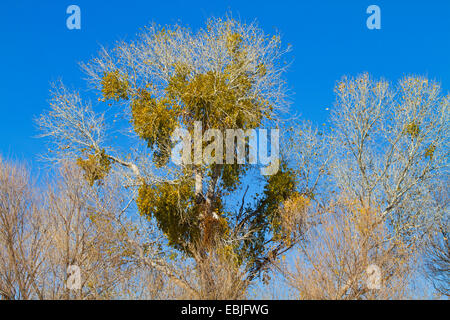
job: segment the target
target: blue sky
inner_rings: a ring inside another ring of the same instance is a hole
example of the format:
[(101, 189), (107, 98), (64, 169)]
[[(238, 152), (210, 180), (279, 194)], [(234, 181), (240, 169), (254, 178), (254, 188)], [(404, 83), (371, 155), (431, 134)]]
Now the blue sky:
[[(49, 83), (60, 78), (67, 84), (82, 89), (86, 88), (78, 63), (89, 59), (95, 55), (100, 45), (112, 45), (115, 40), (133, 38), (140, 28), (153, 21), (160, 24), (184, 23), (196, 30), (209, 16), (222, 16), (229, 11), (244, 21), (258, 20), (261, 27), (268, 33), (278, 30), (282, 35), (284, 43), (292, 43), (294, 60), (287, 79), (292, 92), (293, 109), (304, 118), (323, 123), (327, 116), (326, 108), (334, 104), (333, 85), (344, 75), (354, 75), (367, 71), (375, 76), (395, 80), (406, 74), (423, 74), (440, 81), (446, 91), (450, 89), (450, 0), (410, 1), (403, 0), (283, 1), (206, 1), (70, 0), (39, 0), (2, 0), (0, 4), (0, 31), (1, 37), (0, 66), (1, 74), (0, 81), (1, 107), (0, 128), (0, 154), (35, 163), (38, 154), (45, 150), (43, 141), (34, 138), (37, 132), (32, 120), (46, 109), (49, 96)], [(81, 7), (82, 30), (68, 30), (66, 26), (66, 9), (71, 3)], [(366, 26), (366, 9), (371, 3), (381, 7), (382, 30), (369, 30)]]

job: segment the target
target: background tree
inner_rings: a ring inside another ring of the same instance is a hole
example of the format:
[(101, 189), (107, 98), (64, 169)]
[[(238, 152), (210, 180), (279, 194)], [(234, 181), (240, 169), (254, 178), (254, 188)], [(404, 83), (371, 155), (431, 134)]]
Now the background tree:
[(415, 249), (392, 237), (379, 209), (365, 208), (360, 206), (358, 202), (342, 198), (332, 203), (319, 215), (310, 217), (305, 241), (300, 242), (293, 252), (294, 266), (290, 263), (280, 261), (277, 266), (289, 287), (293, 289), (294, 298), (301, 299), (337, 300), (384, 299), (407, 299), (413, 297), (414, 292), (411, 288), (411, 282), (415, 271), (413, 267)]
[(336, 193), (359, 201), (362, 206), (367, 207), (379, 206), (383, 217), (387, 218), (397, 233), (412, 240), (419, 235), (418, 230), (426, 230), (439, 216), (431, 196), (431, 192), (436, 184), (444, 178), (448, 169), (449, 138), (448, 134), (449, 96), (443, 95), (439, 84), (422, 77), (405, 77), (394, 87), (385, 80), (373, 80), (367, 73), (355, 78), (345, 78), (337, 84), (335, 89), (337, 100), (332, 112), (329, 126), (319, 130), (308, 124), (302, 125), (293, 139), (292, 160), (298, 163), (298, 169), (302, 178), (300, 187), (303, 192), (312, 193), (317, 202), (326, 203)]
[(47, 236), (44, 220), (39, 214), (36, 203), (37, 195), (33, 189), (27, 170), (23, 167), (13, 166), (0, 158), (0, 282), (0, 296), (5, 300), (38, 298), (42, 296), (37, 279), (42, 275), (42, 267), (45, 257), (42, 250), (46, 248)]
[[(316, 271), (306, 272), (301, 281), (301, 286), (304, 290), (322, 277), (324, 270), (332, 271), (330, 266), (339, 267), (332, 263), (327, 268), (327, 257), (336, 263), (343, 257), (333, 260), (338, 251), (331, 245), (341, 237), (342, 227), (351, 228), (348, 224), (356, 209), (369, 210), (378, 224), (386, 230), (378, 246), (386, 249), (386, 254), (391, 255), (397, 243), (420, 251), (429, 234), (435, 231), (435, 225), (441, 225), (445, 212), (432, 195), (437, 185), (445, 185), (448, 172), (449, 137), (448, 132), (449, 96), (442, 93), (439, 84), (422, 77), (409, 76), (402, 79), (395, 86), (384, 80), (374, 80), (367, 73), (353, 78), (344, 77), (336, 86), (335, 91), (337, 97), (329, 124), (319, 129), (307, 122), (302, 124), (289, 138), (290, 160), (299, 176), (298, 191), (311, 199), (310, 209), (320, 216), (329, 214), (330, 206), (338, 200), (337, 195), (355, 201), (350, 208), (340, 212), (336, 218), (336, 230), (326, 231), (329, 223), (319, 220), (318, 225), (313, 225), (314, 230), (320, 229), (329, 241), (319, 236), (317, 247), (325, 256), (323, 261), (312, 255), (307, 244), (301, 244), (301, 256), (305, 255), (320, 266)], [(319, 295), (340, 296), (336, 277), (324, 276), (332, 280), (328, 288), (317, 288)], [(362, 245), (345, 238), (346, 246)], [(438, 246), (445, 251), (445, 243)], [(390, 259), (400, 259), (394, 255)]]
[(448, 223), (439, 225), (439, 231), (432, 235), (426, 247), (426, 257), (425, 268), (428, 278), (433, 284), (438, 293), (447, 297), (450, 297), (450, 255), (449, 232), (449, 227)]
[[(134, 244), (139, 239), (136, 235), (137, 226), (124, 216), (122, 211), (126, 204), (118, 184), (109, 178), (101, 187), (93, 189), (84, 178), (84, 173), (76, 166), (67, 164), (62, 167), (59, 173), (52, 178), (48, 185), (32, 183), (27, 167), (0, 159), (0, 260), (0, 295), (2, 299), (103, 299), (136, 298), (150, 299), (175, 297), (177, 289), (174, 283), (167, 280), (158, 268), (150, 268), (143, 264)], [(157, 237), (148, 230), (145, 236), (147, 249), (145, 259), (159, 266), (157, 258), (158, 248), (149, 241), (159, 242)], [(67, 283), (69, 266), (78, 266), (81, 272), (80, 290), (72, 290)]]
[(450, 225), (448, 188), (447, 183), (448, 179), (444, 177), (440, 184), (436, 185), (435, 189), (432, 194), (435, 202), (435, 207), (437, 208), (440, 218), (435, 225), (431, 228), (424, 248), (425, 260), (425, 273), (428, 279), (440, 295), (450, 297), (450, 250), (449, 235)]

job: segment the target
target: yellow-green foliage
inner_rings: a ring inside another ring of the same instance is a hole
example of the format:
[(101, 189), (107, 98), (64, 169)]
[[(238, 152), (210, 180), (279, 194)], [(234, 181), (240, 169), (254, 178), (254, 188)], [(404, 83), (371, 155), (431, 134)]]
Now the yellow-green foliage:
[(111, 72), (105, 73), (101, 81), (103, 95), (105, 100), (112, 99), (118, 101), (121, 99), (128, 100), (128, 95), (129, 85), (128, 81), (121, 76), (117, 70)]
[(237, 249), (241, 261), (247, 260), (250, 265), (257, 265), (257, 258), (263, 254), (267, 249), (265, 245), (265, 241), (268, 233), (274, 235), (275, 240), (282, 230), (282, 226), (280, 222), (280, 205), (284, 203), (296, 195), (296, 177), (295, 172), (287, 167), (286, 163), (283, 162), (278, 172), (267, 179), (267, 183), (264, 189), (264, 194), (257, 201), (256, 208), (253, 208), (254, 218), (251, 224), (259, 230), (254, 234), (254, 238), (250, 241), (244, 242), (241, 247)]
[[(159, 227), (167, 237), (170, 245), (174, 246), (175, 248), (189, 252), (188, 244), (194, 243), (198, 244), (203, 241), (201, 245), (205, 245), (211, 241), (216, 235), (221, 235), (225, 236), (229, 230), (227, 220), (221, 216), (218, 221), (213, 219), (201, 221), (199, 213), (204, 206), (195, 202), (194, 193), (194, 187), (192, 181), (187, 180), (180, 184), (170, 183), (163, 183), (152, 186), (145, 184), (140, 187), (137, 201), (137, 205), (140, 213), (148, 218), (155, 217)], [(214, 205), (216, 214), (219, 214), (222, 209), (221, 200), (218, 198)], [(204, 231), (202, 240), (200, 238), (200, 230)]]
[(407, 136), (408, 135), (413, 138), (417, 138), (419, 136), (420, 132), (420, 128), (418, 124), (414, 121), (411, 121), (410, 123), (405, 126), (404, 132)]
[(175, 184), (163, 183), (156, 186), (152, 186), (145, 184), (140, 187), (137, 201), (137, 205), (140, 213), (148, 217), (154, 217), (157, 221), (159, 226), (169, 240), (169, 244), (179, 249), (187, 249), (183, 246), (197, 239), (199, 234), (199, 218), (197, 214), (198, 208), (193, 201), (192, 183), (188, 181), (184, 183), (180, 184)]
[(152, 148), (156, 145), (155, 163), (160, 164), (165, 164), (170, 154), (171, 148), (170, 142), (171, 135), (176, 127), (179, 108), (172, 100), (165, 98), (158, 100), (152, 97), (150, 92), (145, 89), (140, 89), (136, 97), (133, 101), (131, 106), (132, 112), (134, 129), (137, 134), (148, 143), (148, 146)]
[(278, 211), (278, 205), (292, 196), (295, 191), (296, 185), (296, 178), (295, 174), (293, 170), (289, 169), (285, 163), (283, 163), (280, 169), (276, 174), (269, 177), (267, 185), (265, 187), (265, 193), (267, 204), (272, 212)]
[(296, 232), (301, 231), (298, 229), (303, 227), (304, 220), (303, 220), (306, 211), (310, 205), (310, 199), (303, 195), (298, 193), (294, 193), (291, 197), (284, 201), (280, 207), (279, 212), (275, 217), (272, 223), (273, 225), (274, 236), (278, 239), (283, 241), (289, 245), (291, 241)]
[(238, 186), (240, 181), (239, 177), (247, 170), (247, 167), (242, 165), (236, 164), (229, 164), (225, 166), (224, 165), (222, 172), (222, 185), (225, 190), (229, 192), (234, 191)]
[(243, 40), (241, 35), (237, 33), (232, 33), (228, 32), (227, 37), (227, 47), (230, 52), (234, 55), (236, 55), (238, 52), (240, 45), (241, 47), (242, 40)]
[[(212, 128), (219, 129), (239, 128), (244, 129), (258, 128), (264, 118), (271, 119), (273, 110), (267, 101), (261, 96), (250, 94), (252, 88), (257, 80), (265, 75), (268, 69), (262, 64), (258, 65), (254, 74), (240, 71), (246, 59), (245, 46), (242, 35), (228, 31), (225, 35), (228, 50), (232, 60), (221, 70), (208, 71), (194, 74), (188, 65), (181, 63), (175, 63), (164, 96), (155, 97), (149, 89), (154, 87), (154, 83), (146, 83), (144, 87), (131, 89), (127, 77), (117, 70), (104, 73), (101, 81), (103, 100), (111, 99), (116, 101), (129, 99), (132, 112), (132, 122), (136, 133), (147, 142), (149, 147), (155, 148), (154, 159), (157, 164), (161, 165), (165, 164), (171, 152), (170, 137), (176, 126), (183, 126), (192, 131), (194, 122), (201, 121), (204, 129)], [(162, 30), (154, 41), (165, 41), (176, 31)]]
[(436, 149), (436, 146), (434, 145), (430, 145), (425, 151), (425, 157), (430, 159), (431, 160), (433, 159), (434, 153)]
[(96, 154), (90, 154), (87, 159), (78, 158), (77, 163), (84, 172), (84, 177), (92, 187), (96, 181), (101, 181), (107, 175), (110, 170), (111, 166), (110, 160), (108, 158), (105, 154), (104, 149), (100, 153)]
[(190, 126), (194, 121), (202, 121), (205, 127), (214, 128), (254, 128), (259, 125), (264, 115), (262, 107), (264, 102), (248, 98), (246, 96), (252, 85), (251, 79), (247, 75), (242, 75), (235, 79), (233, 85), (230, 84), (230, 77), (227, 73), (221, 74), (216, 74), (211, 71), (204, 74), (199, 74), (194, 76), (190, 81), (185, 77), (177, 75), (172, 78), (167, 89), (168, 95), (171, 99), (175, 100), (180, 99), (183, 103), (183, 123)]

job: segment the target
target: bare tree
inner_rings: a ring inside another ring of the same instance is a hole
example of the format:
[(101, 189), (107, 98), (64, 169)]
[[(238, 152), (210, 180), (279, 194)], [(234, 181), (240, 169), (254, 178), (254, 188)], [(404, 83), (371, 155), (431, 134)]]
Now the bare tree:
[(45, 227), (45, 219), (40, 216), (39, 208), (37, 207), (38, 197), (34, 189), (27, 170), (24, 166), (17, 166), (6, 162), (0, 158), (0, 294), (3, 299), (25, 299), (40, 298), (44, 296), (38, 280), (43, 274), (43, 265), (45, 261), (45, 253), (49, 235)]
[(60, 275), (65, 275), (69, 266), (74, 265), (81, 269), (81, 290), (70, 290), (64, 281), (54, 281), (53, 286), (49, 292), (54, 298), (98, 299), (115, 297), (119, 294), (114, 291), (120, 281), (129, 276), (130, 261), (124, 239), (127, 235), (128, 231), (116, 222), (116, 217), (119, 212), (120, 203), (124, 202), (120, 195), (111, 185), (104, 186), (104, 190), (91, 190), (84, 179), (80, 170), (71, 165), (65, 165), (61, 170), (61, 178), (56, 186), (49, 187), (45, 203), (42, 209), (46, 211), (48, 222), (47, 230), (51, 236), (51, 251), (46, 255), (48, 268), (53, 279), (66, 280)]
[[(432, 195), (436, 185), (444, 181), (448, 170), (449, 139), (448, 124), (450, 96), (442, 93), (440, 85), (423, 77), (408, 76), (402, 79), (395, 86), (384, 80), (374, 80), (367, 73), (354, 78), (344, 77), (336, 86), (336, 103), (331, 113), (331, 122), (319, 129), (308, 123), (301, 124), (291, 138), (291, 144), (287, 144), (291, 162), (295, 165), (301, 178), (300, 191), (311, 199), (311, 208), (324, 218), (309, 226), (312, 233), (316, 232), (316, 241), (299, 244), (299, 254), (304, 260), (300, 260), (299, 269), (290, 278), (303, 297), (339, 298), (380, 298), (405, 297), (407, 283), (400, 281), (399, 273), (408, 272), (397, 261), (402, 261), (406, 267), (417, 256), (411, 254), (411, 250), (419, 250), (424, 243), (426, 236), (437, 222), (442, 221), (442, 212)], [(378, 262), (385, 275), (389, 275), (388, 287), (376, 292), (364, 289), (356, 280), (360, 281), (369, 260)], [(353, 219), (361, 219), (355, 212), (355, 208), (372, 212), (372, 222), (377, 228), (369, 228), (368, 240), (376, 236), (371, 246), (360, 239), (363, 234), (358, 235), (357, 240), (350, 237), (357, 225)], [(353, 199), (352, 204), (337, 214), (335, 205), (341, 206), (338, 196), (347, 199)], [(376, 254), (369, 259), (368, 253), (375, 250)], [(399, 253), (400, 248), (407, 248), (406, 252)]]
[(440, 229), (429, 241), (426, 248), (426, 269), (427, 275), (430, 280), (439, 294), (449, 297), (450, 295), (450, 256), (449, 229), (448, 221), (446, 225), (441, 225)]
[(277, 266), (287, 283), (294, 291), (298, 299), (331, 299), (335, 300), (360, 299), (396, 299), (411, 298), (410, 281), (413, 271), (412, 267), (414, 248), (410, 247), (398, 240), (393, 240), (381, 214), (381, 210), (360, 207), (358, 201), (350, 201), (344, 198), (330, 204), (324, 213), (315, 218), (307, 233), (307, 240), (299, 243), (294, 253), (294, 269), (287, 263), (279, 262)]
[(382, 216), (389, 215), (393, 226), (397, 232), (407, 236), (417, 228), (425, 226), (433, 220), (436, 211), (431, 208), (430, 188), (448, 169), (449, 141), (449, 114), (450, 96), (443, 95), (439, 84), (423, 77), (410, 76), (401, 79), (396, 87), (392, 87), (386, 80), (375, 81), (365, 74), (353, 79), (344, 79), (336, 86), (337, 102), (332, 115), (333, 134), (336, 153), (333, 169), (334, 178), (339, 188), (366, 206), (382, 206)]
[(450, 295), (450, 247), (449, 236), (450, 226), (449, 203), (447, 180), (443, 179), (442, 184), (436, 186), (433, 195), (440, 217), (435, 226), (430, 230), (428, 238), (425, 244), (424, 252), (425, 256), (425, 274), (436, 290), (440, 294), (449, 297)]
[(321, 129), (315, 129), (307, 124), (300, 127), (294, 139), (295, 148), (291, 149), (304, 181), (307, 185), (305, 191), (314, 193), (315, 198), (327, 201), (335, 194), (346, 194), (348, 198), (357, 199), (363, 207), (380, 207), (382, 216), (387, 218), (397, 233), (410, 238), (419, 237), (418, 229), (425, 230), (435, 221), (437, 213), (430, 192), (435, 184), (448, 172), (449, 136), (448, 126), (450, 97), (443, 95), (439, 84), (425, 78), (413, 76), (402, 78), (395, 87), (385, 80), (373, 80), (367, 73), (354, 78), (343, 78), (336, 86), (337, 101), (332, 111), (330, 124)]
[[(154, 238), (149, 228), (145, 229), (145, 242), (139, 241), (138, 226), (124, 214), (129, 205), (130, 201), (120, 189), (120, 184), (110, 179), (101, 186), (93, 189), (85, 179), (81, 170), (75, 165), (66, 163), (46, 187), (32, 184), (27, 168), (0, 160), (0, 178), (1, 182), (0, 197), (0, 291), (2, 299), (100, 299), (135, 298), (154, 299), (175, 296), (175, 286), (155, 267), (168, 262), (156, 256), (160, 251), (156, 245), (162, 243)], [(80, 269), (80, 288), (68, 286), (68, 270), (72, 265)], [(153, 261), (153, 266), (144, 265), (138, 250), (145, 250), (145, 261)]]

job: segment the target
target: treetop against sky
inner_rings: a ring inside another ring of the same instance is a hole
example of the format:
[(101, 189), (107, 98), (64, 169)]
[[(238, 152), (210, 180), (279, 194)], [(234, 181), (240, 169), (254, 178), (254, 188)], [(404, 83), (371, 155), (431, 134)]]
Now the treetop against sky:
[[(440, 81), (444, 90), (448, 90), (450, 79), (450, 44), (447, 40), (450, 29), (449, 15), (450, 5), (447, 1), (435, 1), (426, 4), (421, 1), (348, 1), (341, 3), (329, 0), (317, 2), (307, 1), (279, 1), (275, 2), (247, 1), (196, 1), (187, 3), (183, 1), (158, 2), (150, 1), (92, 1), (80, 0), (73, 3), (49, 1), (26, 1), (4, 2), (0, 4), (1, 17), (0, 22), (4, 50), (0, 52), (3, 76), (0, 85), (2, 97), (2, 105), (7, 111), (1, 119), (0, 149), (4, 154), (35, 161), (36, 155), (45, 152), (45, 147), (34, 138), (38, 133), (32, 120), (39, 115), (48, 104), (49, 94), (49, 83), (61, 78), (67, 84), (87, 90), (78, 63), (87, 61), (96, 55), (101, 45), (112, 47), (116, 40), (132, 40), (141, 28), (153, 22), (162, 25), (179, 23), (196, 31), (211, 16), (219, 17), (230, 11), (236, 19), (250, 23), (256, 19), (260, 27), (268, 33), (280, 32), (283, 43), (292, 45), (290, 69), (286, 76), (291, 104), (291, 111), (320, 124), (328, 118), (328, 108), (334, 103), (333, 86), (345, 74), (355, 75), (366, 71), (377, 77), (381, 76), (393, 81), (406, 74), (421, 74)], [(81, 15), (81, 29), (68, 30), (66, 22), (70, 15), (66, 11), (71, 4), (78, 5)], [(371, 29), (367, 27), (368, 7), (375, 4), (381, 9), (381, 29)], [(24, 82), (33, 84), (27, 87), (24, 95)]]

